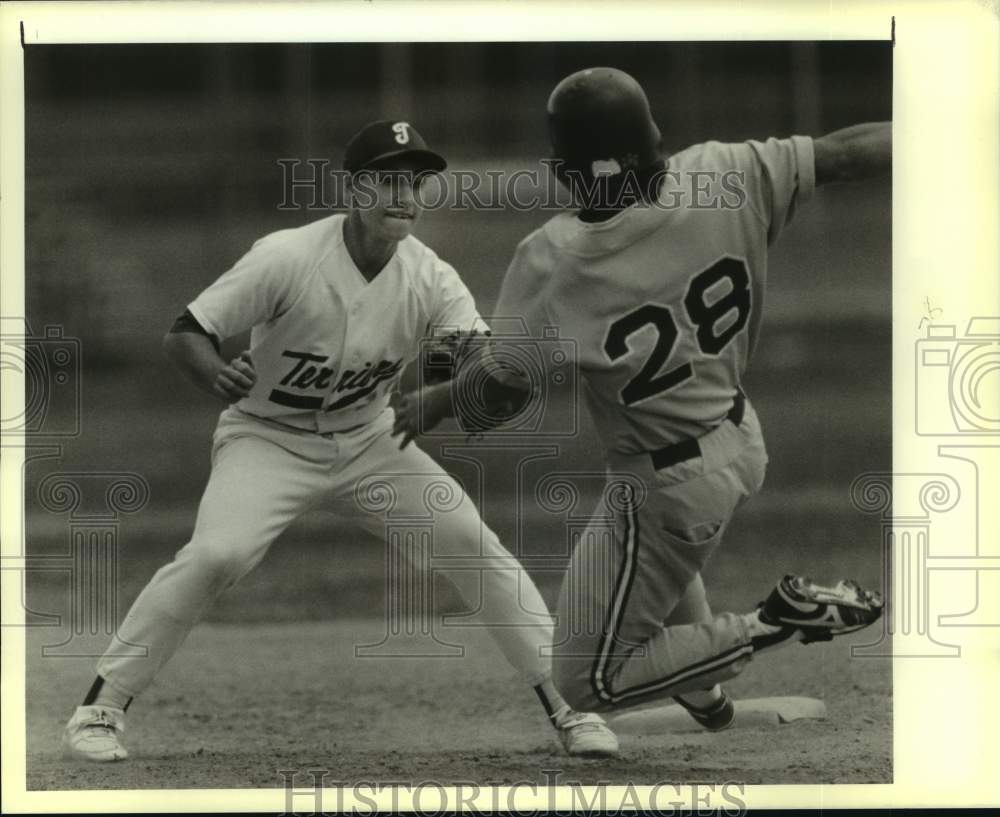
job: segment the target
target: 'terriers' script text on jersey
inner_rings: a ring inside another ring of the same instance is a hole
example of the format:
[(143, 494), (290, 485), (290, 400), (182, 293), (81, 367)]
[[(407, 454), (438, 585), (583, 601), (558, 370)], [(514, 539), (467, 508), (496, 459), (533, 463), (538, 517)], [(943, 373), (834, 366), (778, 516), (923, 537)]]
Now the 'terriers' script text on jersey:
[(250, 350), (259, 379), (249, 395), (236, 404), (241, 411), (301, 428), (326, 432), (352, 428), (370, 422), (384, 410), (404, 368), (417, 357), (422, 337), (453, 329), (485, 329), (472, 297), (454, 269), (413, 236), (404, 239), (384, 269), (371, 282), (364, 278), (351, 258), (343, 240), (344, 215), (335, 215), (298, 228), (275, 232), (257, 241), (248, 253), (189, 305), (189, 310), (206, 330), (225, 339), (252, 327)]

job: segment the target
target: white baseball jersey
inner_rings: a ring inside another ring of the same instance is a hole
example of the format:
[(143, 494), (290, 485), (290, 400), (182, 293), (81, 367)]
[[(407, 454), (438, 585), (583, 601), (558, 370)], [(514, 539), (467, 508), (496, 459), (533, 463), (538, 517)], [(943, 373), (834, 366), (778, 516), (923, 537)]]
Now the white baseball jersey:
[(506, 274), (496, 315), (522, 318), (537, 338), (546, 326), (558, 327), (560, 337), (575, 340), (585, 392), (594, 421), (608, 449), (625, 454), (654, 450), (686, 437), (697, 437), (722, 421), (730, 408), (760, 327), (767, 265), (767, 249), (815, 187), (813, 145), (809, 137), (796, 137), (731, 144), (711, 142), (694, 146), (670, 158), (658, 202), (628, 207), (604, 222), (584, 223), (571, 213), (560, 214), (522, 241)]
[(472, 297), (454, 269), (413, 236), (404, 239), (384, 269), (370, 282), (361, 274), (347, 250), (343, 237), (344, 215), (335, 215), (298, 228), (275, 232), (257, 241), (249, 252), (187, 307), (205, 329), (223, 340), (252, 327), (250, 352), (259, 378), (249, 396), (235, 404), (243, 412), (302, 428), (321, 432), (338, 431), (369, 423), (385, 409), (405, 367), (418, 357), (421, 338), (439, 331), (485, 329)]

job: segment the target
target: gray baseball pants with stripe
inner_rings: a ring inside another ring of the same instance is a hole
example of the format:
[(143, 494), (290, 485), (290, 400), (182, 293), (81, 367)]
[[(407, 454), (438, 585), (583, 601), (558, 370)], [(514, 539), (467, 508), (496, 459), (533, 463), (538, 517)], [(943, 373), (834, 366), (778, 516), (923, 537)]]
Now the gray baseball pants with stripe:
[(728, 613), (712, 616), (700, 573), (719, 543), (735, 510), (762, 486), (767, 458), (758, 418), (748, 402), (739, 426), (727, 420), (698, 440), (701, 455), (657, 471), (648, 455), (631, 456), (609, 455), (609, 484), (593, 521), (574, 549), (560, 594), (553, 651), (553, 679), (562, 694), (574, 708), (591, 711), (619, 709), (710, 687), (743, 671), (754, 653), (743, 616)]

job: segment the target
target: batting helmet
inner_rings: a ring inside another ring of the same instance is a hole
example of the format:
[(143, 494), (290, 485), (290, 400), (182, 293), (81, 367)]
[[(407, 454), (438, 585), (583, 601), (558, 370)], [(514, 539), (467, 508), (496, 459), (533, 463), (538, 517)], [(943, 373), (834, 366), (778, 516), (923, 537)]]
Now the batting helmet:
[(559, 176), (567, 169), (581, 173), (585, 180), (646, 168), (660, 159), (661, 134), (651, 115), (649, 104), (642, 87), (632, 76), (618, 69), (607, 67), (595, 67), (576, 72), (563, 79), (551, 93), (547, 107), (550, 136), (555, 159), (566, 163)]

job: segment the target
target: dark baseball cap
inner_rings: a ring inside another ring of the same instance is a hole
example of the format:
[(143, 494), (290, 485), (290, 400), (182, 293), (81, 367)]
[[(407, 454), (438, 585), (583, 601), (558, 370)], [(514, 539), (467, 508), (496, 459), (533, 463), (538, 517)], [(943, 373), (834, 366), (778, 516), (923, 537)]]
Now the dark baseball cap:
[(419, 170), (441, 172), (448, 166), (444, 158), (428, 148), (422, 136), (407, 121), (378, 120), (368, 124), (353, 136), (347, 145), (343, 165), (345, 170), (352, 174), (363, 169), (379, 169), (388, 166), (395, 160), (402, 158), (415, 160)]

